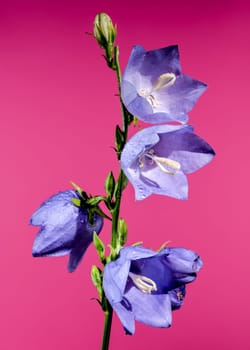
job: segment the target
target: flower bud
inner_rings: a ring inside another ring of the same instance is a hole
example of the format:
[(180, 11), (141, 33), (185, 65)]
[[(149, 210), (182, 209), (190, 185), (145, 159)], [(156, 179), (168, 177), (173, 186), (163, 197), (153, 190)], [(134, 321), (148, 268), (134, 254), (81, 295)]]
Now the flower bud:
[(107, 48), (111, 46), (112, 47), (114, 43), (116, 35), (116, 27), (114, 27), (111, 18), (105, 13), (100, 13), (96, 15), (94, 22), (94, 36), (96, 39), (99, 45), (106, 50), (107, 50)]

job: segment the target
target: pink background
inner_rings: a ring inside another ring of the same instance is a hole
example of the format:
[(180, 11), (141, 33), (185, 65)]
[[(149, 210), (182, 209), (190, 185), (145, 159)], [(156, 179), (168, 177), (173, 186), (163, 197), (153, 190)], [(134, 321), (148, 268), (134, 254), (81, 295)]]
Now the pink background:
[[(119, 320), (114, 317), (110, 349), (150, 349), (154, 348), (204, 350), (208, 349), (245, 350), (250, 348), (249, 331), (249, 177), (249, 114), (250, 10), (247, 3), (239, 0), (203, 1), (190, 0), (116, 1), (112, 0), (83, 2), (75, 0), (0, 1), (0, 109), (1, 189), (1, 229), (0, 344), (0, 348), (4, 350), (100, 349), (103, 316), (97, 303), (90, 299), (97, 296), (89, 278), (91, 264), (98, 262), (93, 246), (88, 251), (79, 269), (72, 275), (66, 271), (67, 258), (35, 259), (31, 257), (32, 243), (37, 229), (28, 225), (30, 215), (42, 201), (58, 191), (68, 189), (70, 179), (81, 185), (90, 193), (103, 194), (103, 182), (110, 168), (117, 170), (115, 154), (112, 149), (115, 124), (121, 121), (114, 74), (106, 68), (99, 47), (85, 32), (92, 30), (93, 18), (97, 12), (106, 11), (118, 25), (118, 40), (122, 68), (124, 68), (133, 44), (142, 44), (147, 50), (174, 44), (180, 45), (182, 71), (209, 84), (209, 88), (190, 114), (190, 123), (194, 125), (198, 134), (204, 138), (215, 148), (217, 155), (213, 163), (189, 177), (190, 197), (189, 201), (178, 201), (170, 198), (153, 196), (143, 202), (134, 202), (134, 190), (130, 184), (125, 192), (122, 213), (129, 225), (129, 244), (142, 240), (146, 246), (156, 249), (165, 241), (171, 240), (172, 246), (184, 246), (200, 253), (204, 262), (204, 267), (195, 283), (188, 286), (185, 306), (173, 314), (173, 326), (168, 330), (150, 328), (137, 323), (135, 337), (125, 336)], [(101, 236), (108, 243), (110, 225), (106, 224)]]

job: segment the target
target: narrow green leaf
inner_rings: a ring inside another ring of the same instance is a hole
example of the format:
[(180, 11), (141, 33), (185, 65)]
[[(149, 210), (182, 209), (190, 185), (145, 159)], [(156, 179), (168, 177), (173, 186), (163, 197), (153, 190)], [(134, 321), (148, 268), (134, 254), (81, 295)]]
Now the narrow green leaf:
[(120, 246), (122, 246), (126, 243), (127, 237), (127, 231), (128, 233), (127, 225), (124, 219), (119, 218), (118, 223), (118, 237)]
[(102, 300), (103, 295), (102, 282), (102, 273), (100, 269), (97, 266), (93, 265), (91, 271), (91, 278), (94, 285), (97, 289), (100, 299)]
[(116, 149), (118, 153), (122, 150), (125, 140), (124, 134), (123, 132), (118, 125), (116, 126), (115, 141)]
[(86, 200), (86, 203), (91, 206), (95, 206), (99, 204), (99, 203), (105, 199), (104, 197), (100, 196), (95, 196), (97, 197), (93, 197)]
[(99, 207), (95, 207), (94, 209), (93, 207), (93, 211), (99, 215), (111, 221), (112, 221), (111, 217), (110, 217), (103, 212)]
[(115, 181), (112, 171), (110, 171), (105, 181), (105, 190), (108, 197), (108, 198), (112, 199), (113, 193), (114, 193), (115, 185)]
[(99, 256), (101, 260), (102, 261), (104, 257), (105, 253), (105, 248), (104, 244), (101, 240), (96, 233), (97, 232), (94, 232), (93, 237), (93, 242)]
[(83, 191), (81, 187), (76, 184), (72, 181), (70, 181), (70, 182), (73, 187), (84, 200), (86, 200), (88, 197), (86, 193), (86, 192)]

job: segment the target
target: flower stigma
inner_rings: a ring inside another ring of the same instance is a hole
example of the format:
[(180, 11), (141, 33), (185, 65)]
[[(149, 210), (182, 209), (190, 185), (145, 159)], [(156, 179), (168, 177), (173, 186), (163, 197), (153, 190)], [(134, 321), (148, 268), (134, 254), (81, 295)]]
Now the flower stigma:
[[(175, 175), (178, 170), (180, 170), (181, 166), (182, 165), (178, 162), (169, 158), (163, 157), (159, 157), (154, 154), (154, 150), (152, 148), (151, 150), (143, 154), (139, 159), (139, 167), (142, 168), (144, 167), (145, 163), (145, 158), (149, 158), (151, 161), (150, 165), (155, 164), (159, 167), (159, 169), (162, 171), (167, 174), (171, 175)], [(170, 167), (170, 171), (169, 169)]]
[(151, 294), (152, 291), (157, 291), (157, 286), (155, 282), (151, 279), (145, 276), (141, 275), (137, 275), (131, 272), (130, 271), (129, 275), (136, 287), (142, 292), (146, 294)]
[(145, 88), (141, 88), (139, 92), (140, 96), (145, 98), (150, 103), (152, 107), (155, 107), (160, 104), (154, 95), (154, 92), (157, 92), (163, 89), (167, 89), (168, 88), (174, 84), (176, 80), (176, 75), (173, 73), (165, 73), (161, 75), (155, 81), (151, 90)]

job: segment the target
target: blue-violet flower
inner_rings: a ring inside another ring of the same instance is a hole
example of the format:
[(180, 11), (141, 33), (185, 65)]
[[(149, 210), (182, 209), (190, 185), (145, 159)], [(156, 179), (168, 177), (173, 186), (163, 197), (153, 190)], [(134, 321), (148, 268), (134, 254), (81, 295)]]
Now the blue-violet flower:
[(155, 50), (147, 51), (139, 45), (134, 47), (124, 72), (121, 87), (121, 97), (124, 104), (131, 114), (144, 121), (155, 124), (165, 122), (178, 121), (184, 124), (188, 119), (187, 112), (189, 112), (200, 96), (206, 90), (206, 84), (201, 82), (181, 73), (181, 68), (179, 60), (179, 55), (178, 46), (171, 46)]
[(41, 226), (40, 230), (35, 238), (32, 250), (32, 255), (35, 257), (52, 256), (61, 256), (69, 254), (68, 271), (73, 272), (79, 264), (87, 248), (93, 240), (93, 235), (94, 231), (99, 234), (103, 225), (103, 218), (95, 213), (94, 217), (93, 224), (89, 223), (87, 210), (81, 207), (75, 206), (72, 201), (72, 198), (79, 198), (76, 191), (71, 190), (66, 190), (51, 197), (40, 206), (33, 214), (30, 223), (35, 226)]
[(123, 326), (128, 334), (134, 334), (135, 330), (135, 320), (154, 327), (170, 327), (172, 320), (172, 315), (171, 311), (181, 307), (185, 293), (185, 284), (191, 282), (196, 278), (196, 274), (202, 266), (202, 262), (198, 255), (193, 251), (182, 248), (166, 248), (159, 252), (155, 252), (140, 246), (129, 246), (121, 249), (120, 254), (117, 260), (110, 262), (105, 266), (103, 278), (103, 286), (106, 296), (115, 312), (116, 312)]
[(136, 200), (141, 200), (154, 193), (157, 194), (170, 196), (179, 199), (187, 199), (188, 193), (188, 184), (186, 175), (195, 171), (210, 162), (214, 156), (214, 152), (210, 145), (193, 133), (193, 128), (189, 125), (160, 125), (146, 128), (136, 133), (133, 137), (129, 139), (124, 148), (121, 155), (121, 166), (125, 174), (134, 187)]

